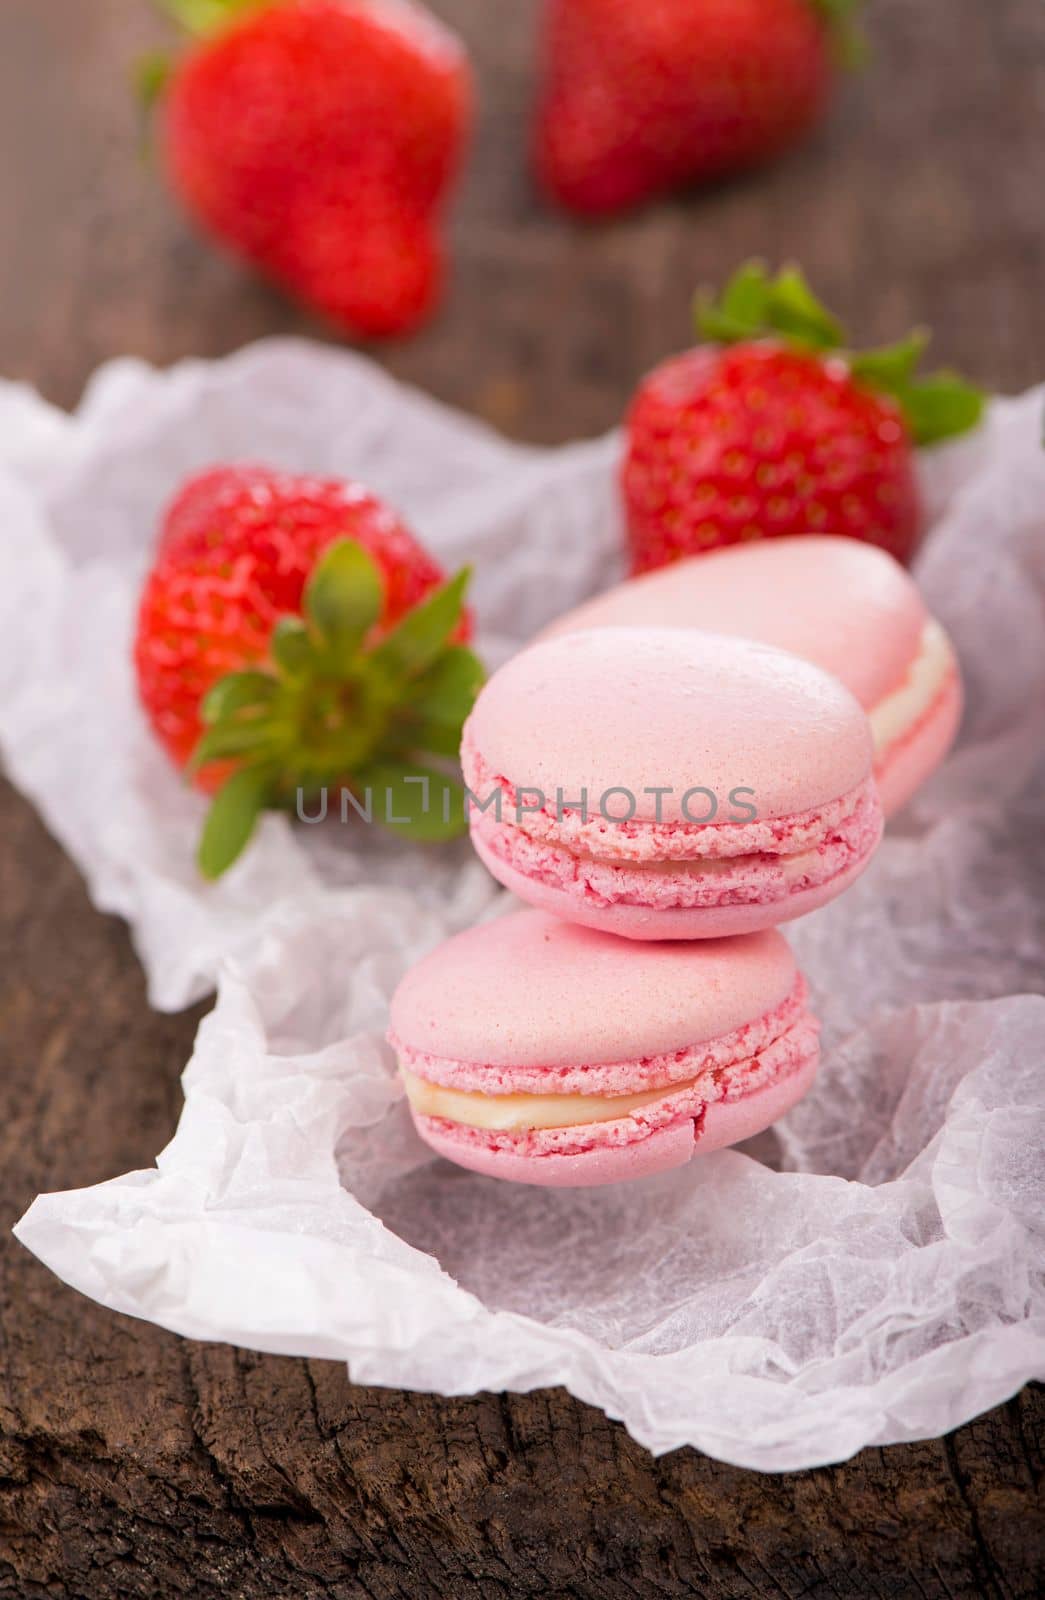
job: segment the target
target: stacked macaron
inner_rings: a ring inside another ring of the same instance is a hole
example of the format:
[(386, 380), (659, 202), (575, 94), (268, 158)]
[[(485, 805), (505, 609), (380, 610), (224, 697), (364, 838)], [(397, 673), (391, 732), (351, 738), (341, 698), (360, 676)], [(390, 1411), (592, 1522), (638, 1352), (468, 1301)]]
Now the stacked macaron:
[(953, 652), (905, 573), (879, 551), (841, 539), (775, 541), (695, 559), (625, 585), (565, 618), (490, 678), (465, 725), (461, 756), (469, 796), (472, 842), (493, 876), (531, 906), (451, 940), (407, 975), (393, 999), (391, 1034), (416, 1129), (434, 1150), (478, 1172), (538, 1184), (588, 1185), (647, 1175), (766, 1128), (808, 1090), (817, 1066), (817, 1027), (790, 950), (776, 926), (834, 899), (865, 869), (881, 836), (883, 809), (895, 810), (942, 758), (956, 727), (961, 696)]
[(817, 1023), (807, 1008), (806, 989), (785, 939), (774, 930), (715, 940), (635, 943), (526, 909), (461, 934), (428, 956), (406, 976), (393, 999), (391, 1033), (418, 1132), (435, 1150), (467, 1168), (512, 1180), (549, 1185), (594, 1185), (644, 1175), (686, 1162), (697, 1148), (709, 1151), (751, 1136), (783, 1114), (810, 1086), (817, 1064)]
[(898, 562), (878, 547), (849, 538), (806, 536), (738, 545), (686, 559), (622, 584), (555, 621), (541, 638), (602, 627), (672, 626), (742, 636), (787, 650), (832, 674), (852, 692), (869, 717), (875, 749), (875, 778), (886, 816), (895, 814), (939, 765), (953, 741), (961, 715), (961, 684), (953, 649), (941, 625), (929, 614), (916, 584)]
[(550, 639), (513, 658), (483, 689), (464, 730), (461, 764), (474, 801), (469, 819), (474, 846), (494, 876), (523, 899), (574, 921), (633, 939), (704, 939), (769, 927), (813, 909), (837, 895), (863, 868), (881, 836), (881, 809), (872, 776), (872, 743), (867, 719), (850, 693), (834, 677), (790, 654), (745, 639), (673, 629), (607, 628)]

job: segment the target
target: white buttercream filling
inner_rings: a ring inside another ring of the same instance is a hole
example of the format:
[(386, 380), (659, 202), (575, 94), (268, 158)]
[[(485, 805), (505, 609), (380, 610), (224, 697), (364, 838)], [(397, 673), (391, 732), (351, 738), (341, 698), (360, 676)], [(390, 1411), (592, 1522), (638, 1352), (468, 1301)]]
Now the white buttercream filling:
[(696, 1078), (626, 1095), (606, 1096), (507, 1094), (491, 1095), (447, 1088), (416, 1076), (401, 1066), (400, 1070), (409, 1102), (420, 1115), (442, 1118), (476, 1128), (500, 1131), (518, 1131), (572, 1126), (617, 1119), (653, 1102), (682, 1093), (694, 1086)]
[(879, 758), (889, 746), (907, 734), (930, 708), (942, 689), (955, 664), (952, 647), (942, 627), (931, 618), (925, 625), (921, 637), (919, 651), (903, 684), (880, 701), (869, 713), (876, 754)]
[[(680, 875), (695, 876), (722, 875), (747, 867), (750, 863), (762, 859), (756, 855), (747, 855), (715, 858), (701, 857), (673, 860), (656, 861), (604, 860), (585, 853), (576, 855), (575, 859), (596, 861), (600, 865), (609, 865), (628, 872), (654, 873), (668, 876)], [(809, 849), (789, 855), (782, 854), (771, 858), (786, 880), (800, 878), (811, 868), (818, 858), (820, 849)]]

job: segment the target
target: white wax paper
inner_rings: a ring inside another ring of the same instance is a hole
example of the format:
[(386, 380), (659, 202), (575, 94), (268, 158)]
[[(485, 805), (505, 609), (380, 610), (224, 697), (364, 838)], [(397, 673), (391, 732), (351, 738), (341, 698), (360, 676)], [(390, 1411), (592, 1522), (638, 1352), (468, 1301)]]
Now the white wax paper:
[(1045, 912), (1045, 460), (1040, 447), (1042, 393), (996, 403), (981, 434), (922, 463), (935, 523), (919, 567), (930, 604), (958, 642), (970, 703), (958, 751), (891, 832), (870, 870), (847, 896), (789, 928), (825, 1023), (824, 1065), (814, 1093), (770, 1134), (659, 1177), (602, 1191), (544, 1191), (496, 1183), (435, 1160), (413, 1134), (383, 1037), (389, 996), (405, 967), (447, 934), (508, 904), (462, 844), (431, 850), (382, 841), (373, 829), (266, 822), (251, 851), (218, 886), (203, 886), (191, 864), (202, 808), (153, 745), (136, 707), (128, 653), (135, 598), (163, 502), (186, 472), (222, 458), (360, 476), (396, 504), (448, 566), (472, 560), (482, 648), (495, 663), (561, 610), (620, 575), (614, 437), (550, 452), (513, 446), (392, 381), (359, 356), (281, 340), (159, 374), (131, 361), (106, 366), (70, 418), (15, 385), (0, 386), (0, 738), (8, 771), (84, 871), (94, 902), (129, 919), (156, 1006), (176, 1009), (219, 984), (185, 1075), (186, 1109), (155, 1169), (35, 1201), (17, 1236), (68, 1282), (104, 1304), (191, 1336), (347, 1361), (354, 1380), (451, 1394), (560, 1384), (606, 1411), (656, 1453), (689, 1443), (729, 1462), (776, 1471), (842, 1459), (861, 1447), (939, 1434), (1005, 1398), (1045, 1365)]

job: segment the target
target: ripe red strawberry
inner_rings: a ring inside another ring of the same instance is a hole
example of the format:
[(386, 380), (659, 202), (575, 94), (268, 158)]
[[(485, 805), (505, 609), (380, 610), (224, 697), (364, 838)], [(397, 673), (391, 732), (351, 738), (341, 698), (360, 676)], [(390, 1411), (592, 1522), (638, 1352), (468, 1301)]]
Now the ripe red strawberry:
[(792, 267), (771, 280), (757, 262), (739, 270), (719, 302), (698, 301), (698, 330), (713, 342), (665, 361), (643, 380), (630, 406), (622, 483), (634, 573), (741, 540), (807, 533), (848, 535), (880, 546), (902, 561), (911, 558), (922, 521), (912, 449), (973, 428), (982, 413), (982, 395), (951, 373), (915, 377), (927, 336), (918, 332), (893, 347), (856, 356), (842, 353), (843, 329), (812, 296), (800, 273)]
[(451, 33), (410, 0), (162, 0), (200, 37), (174, 68), (166, 88), (163, 137), (168, 175), (185, 204), (208, 231), (301, 300), (354, 334), (385, 335), (405, 331), (423, 320), (439, 296), (443, 255), (437, 231), (441, 206), (456, 170), (470, 121), (470, 81), (463, 48)]
[[(260, 466), (221, 466), (187, 481), (167, 510), (154, 562), (141, 595), (134, 654), (140, 698), (150, 723), (176, 765), (189, 771), (201, 788), (219, 789), (201, 843), (200, 866), (207, 876), (217, 876), (244, 847), (260, 809), (289, 806), (330, 786), (389, 788), (397, 802), (375, 818), (419, 838), (445, 838), (463, 825), (458, 785), (425, 762), (432, 756), (455, 758), (463, 723), (483, 673), (466, 643), (471, 619), (461, 610), (467, 571), (447, 583), (435, 562), (389, 508), (359, 484), (280, 473)], [(426, 775), (437, 798), (418, 808)]]
[(566, 207), (583, 214), (613, 213), (673, 188), (716, 178), (770, 160), (801, 136), (821, 114), (832, 84), (839, 39), (858, 0), (594, 0), (549, 0), (544, 41), (544, 82), (536, 137), (536, 165), (545, 188)]

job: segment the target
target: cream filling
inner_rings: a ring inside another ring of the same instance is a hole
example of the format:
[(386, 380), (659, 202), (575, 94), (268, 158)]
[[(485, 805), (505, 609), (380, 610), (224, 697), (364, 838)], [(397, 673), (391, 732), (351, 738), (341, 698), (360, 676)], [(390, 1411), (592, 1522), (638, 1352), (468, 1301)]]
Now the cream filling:
[[(584, 853), (575, 855), (576, 859), (629, 872), (658, 873), (662, 875), (683, 875), (698, 876), (723, 875), (748, 862), (763, 859), (758, 855), (742, 855), (712, 858), (700, 857), (670, 860), (637, 861), (603, 858)], [(788, 880), (802, 876), (819, 858), (819, 849), (815, 848), (788, 855), (772, 856), (773, 862)]]
[(951, 645), (942, 627), (931, 618), (924, 626), (918, 654), (904, 683), (875, 706), (869, 713), (876, 754), (879, 758), (888, 747), (906, 734), (930, 708), (954, 668), (954, 658)]
[(418, 1077), (399, 1066), (410, 1105), (418, 1114), (446, 1119), (467, 1126), (486, 1130), (519, 1131), (562, 1127), (614, 1120), (652, 1103), (684, 1092), (695, 1086), (696, 1078), (637, 1093), (614, 1096), (504, 1094), (494, 1095), (451, 1089)]

